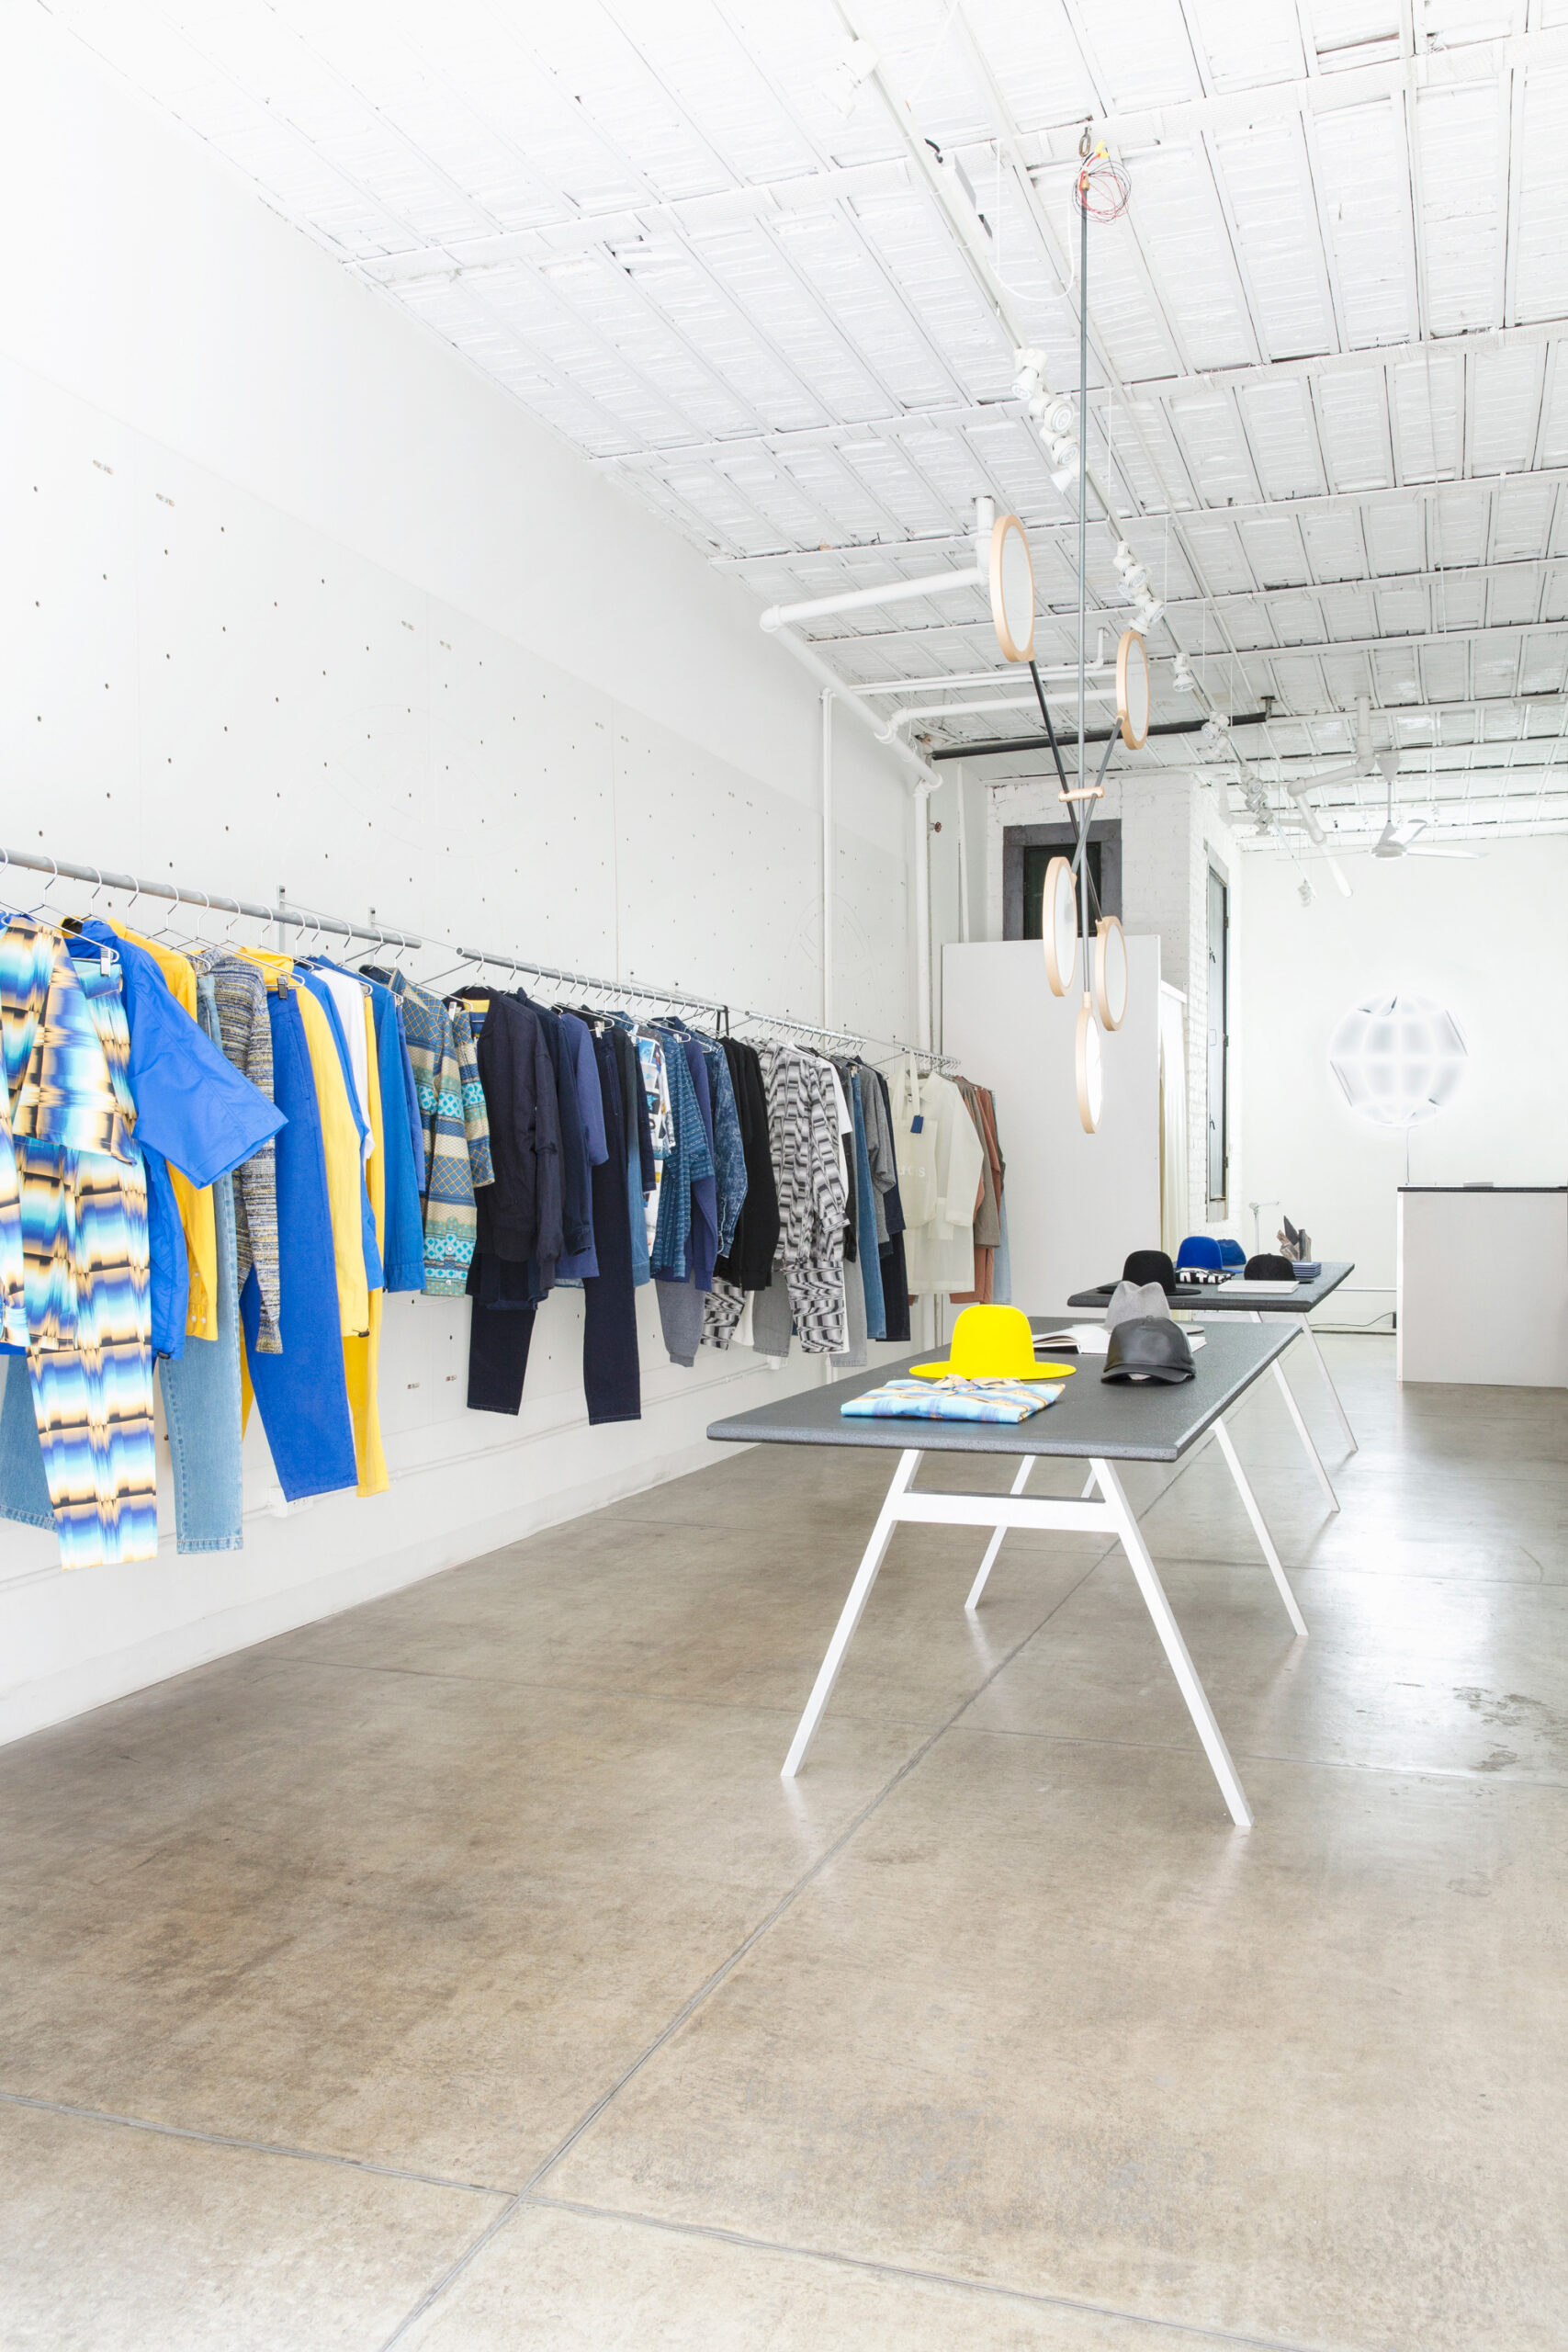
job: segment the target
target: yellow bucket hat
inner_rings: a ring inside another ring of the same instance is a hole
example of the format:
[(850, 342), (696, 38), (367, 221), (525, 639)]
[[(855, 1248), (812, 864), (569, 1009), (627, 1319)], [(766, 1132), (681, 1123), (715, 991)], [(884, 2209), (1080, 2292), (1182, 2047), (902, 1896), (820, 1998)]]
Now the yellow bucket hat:
[(1034, 1356), (1032, 1332), (1026, 1314), (1011, 1306), (980, 1304), (964, 1307), (953, 1327), (948, 1361), (912, 1367), (918, 1376), (1038, 1381), (1066, 1377), (1075, 1366), (1040, 1363)]

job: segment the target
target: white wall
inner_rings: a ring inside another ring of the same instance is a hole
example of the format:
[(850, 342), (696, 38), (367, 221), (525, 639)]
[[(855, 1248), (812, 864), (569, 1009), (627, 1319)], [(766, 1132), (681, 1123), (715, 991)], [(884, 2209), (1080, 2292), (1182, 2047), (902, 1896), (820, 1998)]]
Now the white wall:
[[(758, 630), (754, 600), (536, 426), (510, 399), (268, 212), (229, 170), (106, 74), (37, 8), (12, 7), (0, 32), (0, 215), (11, 225), (0, 340), (0, 577), (10, 690), (0, 702), (1, 842), (248, 898), (293, 899), (609, 975), (645, 978), (808, 1018), (819, 1015), (822, 945), (818, 704), (813, 684)], [(284, 1517), (259, 1430), (247, 1441), (244, 1553), (156, 1564), (62, 1577), (51, 1539), (0, 1524), (0, 1736), (28, 1729), (699, 1463), (709, 1419), (776, 1387), (742, 1355), (669, 1367), (645, 1293), (643, 1422), (589, 1432), (580, 1396), (581, 1302), (562, 1293), (542, 1316), (519, 1425), (462, 1408), (467, 1306), (424, 1299), (389, 1301), (382, 1382), (392, 1493), (371, 1502), (336, 1497)], [(906, 790), (860, 729), (840, 724), (836, 764), (839, 1012), (874, 1032), (908, 1036), (913, 1018)]]
[[(1435, 998), (1457, 1016), (1469, 1046), (1469, 1069), (1457, 1096), (1436, 1118), (1410, 1131), (1410, 1167), (1414, 1182), (1562, 1182), (1568, 1176), (1568, 1089), (1564, 1089), (1562, 1040), (1568, 1034), (1568, 956), (1562, 912), (1568, 894), (1568, 840), (1549, 837), (1494, 845), (1478, 860), (1347, 860), (1354, 895), (1348, 902), (1324, 881), (1311, 908), (1300, 905), (1297, 868), (1278, 854), (1248, 855), (1237, 931), (1233, 1034), (1242, 1074), (1243, 1148), (1249, 1196), (1281, 1199), (1293, 1220), (1309, 1227), (1316, 1254), (1356, 1261), (1355, 1283), (1378, 1295), (1342, 1300), (1345, 1321), (1367, 1321), (1393, 1305), (1396, 1188), (1404, 1177), (1404, 1136), (1375, 1128), (1350, 1112), (1327, 1066), (1327, 1042), (1341, 1015), (1369, 991), (1401, 988)], [(1264, 1212), (1265, 1243), (1278, 1227), (1278, 1211)]]
[(1080, 1125), (1075, 1083), (1078, 995), (1052, 996), (1038, 944), (1019, 942), (948, 945), (943, 952), (943, 1024), (948, 1049), (960, 1055), (966, 1074), (993, 1090), (1006, 1175), (1012, 1303), (1030, 1313), (1056, 1314), (1072, 1293), (1116, 1276), (1130, 1250), (1159, 1246), (1158, 1012), (1162, 945), (1156, 937), (1131, 937), (1128, 1010), (1120, 1030), (1101, 1038), (1104, 1094), (1100, 1128), (1091, 1136)]

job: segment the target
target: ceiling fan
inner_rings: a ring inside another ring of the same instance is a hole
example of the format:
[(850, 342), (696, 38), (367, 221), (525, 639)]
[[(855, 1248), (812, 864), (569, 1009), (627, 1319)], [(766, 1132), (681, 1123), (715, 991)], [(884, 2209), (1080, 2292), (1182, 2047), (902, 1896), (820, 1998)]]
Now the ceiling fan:
[(1313, 776), (1290, 779), (1286, 787), (1302, 805), (1303, 815), (1312, 832), (1314, 813), (1305, 805), (1304, 795), (1320, 787), (1346, 782), (1371, 781), (1380, 774), (1386, 786), (1386, 814), (1384, 829), (1375, 843), (1353, 847), (1334, 843), (1342, 854), (1369, 854), (1386, 861), (1409, 855), (1473, 860), (1480, 852), (1435, 844), (1415, 845), (1430, 820), (1418, 816), (1395, 820), (1393, 797), (1400, 759), (1397, 751), (1372, 754), (1370, 698), (1357, 697), (1356, 757), (1339, 767)]
[(1379, 859), (1394, 859), (1411, 855), (1453, 859), (1474, 859), (1481, 854), (1473, 850), (1433, 844), (1417, 846), (1417, 838), (1430, 821), (1418, 816), (1396, 821), (1393, 808), (1394, 783), (1398, 765), (1398, 753), (1381, 754), (1378, 763), (1386, 783), (1386, 820), (1382, 832), (1367, 853)]

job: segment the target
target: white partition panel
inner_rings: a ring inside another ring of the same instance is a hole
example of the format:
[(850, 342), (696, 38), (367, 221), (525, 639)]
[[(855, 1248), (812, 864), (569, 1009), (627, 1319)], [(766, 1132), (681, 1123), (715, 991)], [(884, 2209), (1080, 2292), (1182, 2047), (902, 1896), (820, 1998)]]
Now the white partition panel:
[(1052, 996), (1038, 941), (948, 945), (943, 951), (943, 1046), (960, 1059), (964, 1075), (994, 1090), (1005, 1173), (1013, 1303), (1030, 1312), (1055, 1313), (1072, 1292), (1118, 1273), (1130, 1250), (1159, 1247), (1159, 941), (1144, 937), (1129, 939), (1129, 1001), (1122, 1029), (1102, 1038), (1105, 1107), (1098, 1134), (1086, 1136), (1079, 1123), (1075, 1077), (1075, 1042), (1080, 996)]

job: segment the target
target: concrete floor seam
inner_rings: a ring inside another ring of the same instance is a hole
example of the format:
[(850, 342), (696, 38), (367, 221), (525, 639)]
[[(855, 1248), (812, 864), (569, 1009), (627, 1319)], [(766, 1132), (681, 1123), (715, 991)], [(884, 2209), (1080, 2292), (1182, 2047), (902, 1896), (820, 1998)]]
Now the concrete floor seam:
[[(434, 2282), (381, 2346), (381, 2352), (389, 2352), (412, 2326), (442, 2300), (480, 2251), (525, 2201), (547, 2202), (536, 2197), (537, 2187), (740, 1963), (925, 1757), (957, 1719), (957, 1714), (933, 1731), (807, 1871), (677, 2012), (656, 2037), (592, 2106), (536, 2170), (525, 2186), (442, 2278)], [(1098, 1559), (987, 1677), (987, 1685), (1095, 1571), (1100, 1563)], [(966, 1698), (957, 1713), (962, 1713), (978, 1691)]]
[(520, 2193), (511, 2188), (382, 2164), (371, 2159), (199, 2129), (93, 2109), (0, 2088), (0, 2104), (105, 2127), (145, 2133), (295, 2162), (333, 2166), (440, 2189), (505, 2200)]
[(441, 2301), (489, 2244), (513, 2218), (524, 2201), (520, 2191), (503, 2208), (476, 2236), (472, 2243), (436, 2279), (382, 2343), (378, 2352), (389, 2352), (428, 2312)]
[[(1241, 2352), (1323, 2352), (1323, 2348), (1272, 2335), (1265, 2337), (1151, 2315), (1113, 2304), (1024, 2289), (999, 2282), (967, 2278), (935, 2269), (857, 2256), (840, 2250), (761, 2237), (708, 2223), (671, 2220), (628, 2209), (604, 2207), (529, 2192), (518, 2201), (523, 2208), (570, 2212), (585, 2219), (600, 2220), (732, 2245), (741, 2249), (813, 2261), (897, 2280), (927, 2285), (1089, 2316), (1112, 2319), (1157, 2331), (1173, 2338), (1197, 2339), (1199, 2346), (1219, 2344), (1241, 2347)], [(1362, 2352), (1362, 2347), (1341, 2346), (1339, 2352)]]

